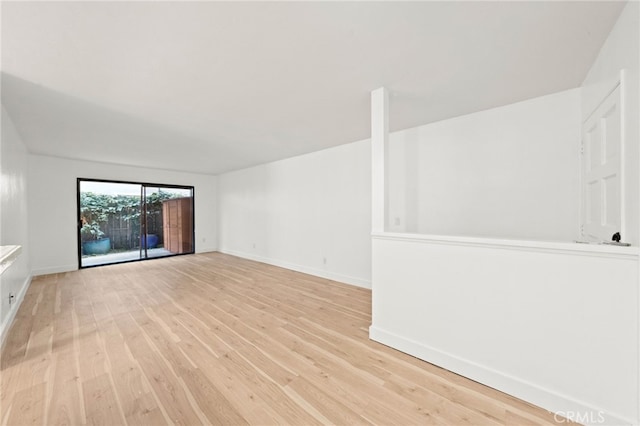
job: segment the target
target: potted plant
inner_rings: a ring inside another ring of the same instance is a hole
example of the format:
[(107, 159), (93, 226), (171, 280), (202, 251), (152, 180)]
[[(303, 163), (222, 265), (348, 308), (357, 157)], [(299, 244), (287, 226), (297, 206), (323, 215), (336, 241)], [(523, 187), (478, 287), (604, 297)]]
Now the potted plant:
[(109, 252), (111, 248), (111, 242), (109, 237), (103, 239), (104, 233), (100, 228), (99, 223), (95, 221), (89, 222), (83, 219), (83, 224), (80, 231), (81, 233), (82, 245), (83, 253), (86, 255), (94, 255), (105, 254)]
[(152, 249), (157, 247), (159, 239), (157, 235), (155, 234), (145, 234), (140, 237), (141, 241), (141, 247), (143, 248)]
[(112, 196), (87, 192), (80, 194), (82, 210), (81, 211), (81, 226), (80, 230), (82, 245), (82, 250), (85, 255), (96, 255), (105, 254), (111, 250), (111, 239), (105, 236), (105, 232), (101, 228), (102, 225), (107, 223), (109, 214), (114, 208), (108, 204)]

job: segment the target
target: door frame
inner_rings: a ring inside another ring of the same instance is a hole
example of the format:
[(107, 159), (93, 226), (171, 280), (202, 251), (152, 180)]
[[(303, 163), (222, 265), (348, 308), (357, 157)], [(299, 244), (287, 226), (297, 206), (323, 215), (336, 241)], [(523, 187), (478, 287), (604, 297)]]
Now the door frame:
[[(191, 185), (165, 184), (146, 182), (104, 179), (88, 178), (77, 177), (76, 182), (76, 234), (78, 262), (78, 268), (83, 269), (125, 263), (151, 260), (184, 255), (194, 254), (196, 247), (195, 228), (196, 230), (195, 217), (195, 187)], [(158, 257), (147, 257), (146, 244), (145, 247), (145, 256), (138, 259), (120, 261), (96, 265), (82, 265), (82, 249), (81, 232), (82, 222), (80, 201), (81, 203), (80, 190), (81, 182), (92, 182), (122, 184), (141, 185), (141, 198), (140, 202), (141, 216), (141, 228), (144, 221), (146, 224), (146, 193), (145, 188), (150, 187), (181, 189), (191, 190), (192, 203), (191, 220), (193, 225), (191, 238), (192, 240), (192, 250), (184, 253), (175, 253), (170, 255)]]
[(584, 230), (586, 214), (585, 171), (586, 152), (584, 127), (593, 116), (617, 89), (619, 91), (620, 119), (620, 162), (619, 166), (620, 181), (619, 185), (620, 197), (620, 232), (624, 241), (627, 236), (627, 225), (626, 210), (627, 206), (626, 171), (626, 111), (627, 107), (626, 102), (626, 70), (621, 68), (616, 79), (612, 80), (608, 89), (589, 113), (581, 122), (580, 145), (580, 192), (579, 215), (578, 221), (579, 225), (578, 233), (580, 240), (584, 239), (587, 241)]

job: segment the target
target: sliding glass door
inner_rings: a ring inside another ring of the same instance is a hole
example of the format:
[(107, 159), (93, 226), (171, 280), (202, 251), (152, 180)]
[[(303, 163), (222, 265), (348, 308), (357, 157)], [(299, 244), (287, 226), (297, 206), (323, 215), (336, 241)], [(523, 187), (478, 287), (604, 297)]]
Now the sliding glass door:
[(77, 187), (78, 201), (78, 247), (80, 268), (190, 253), (194, 253), (194, 187), (85, 179), (78, 179)]

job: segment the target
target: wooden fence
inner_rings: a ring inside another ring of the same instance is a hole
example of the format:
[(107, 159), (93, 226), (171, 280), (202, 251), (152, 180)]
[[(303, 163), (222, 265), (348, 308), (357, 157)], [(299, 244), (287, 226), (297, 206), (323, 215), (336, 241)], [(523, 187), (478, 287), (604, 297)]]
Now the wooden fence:
[[(141, 240), (140, 217), (127, 219), (129, 212), (125, 210), (124, 211), (109, 214), (106, 222), (101, 225), (101, 230), (105, 233), (104, 237), (111, 238), (111, 249), (127, 250), (140, 249)], [(147, 234), (154, 234), (158, 236), (158, 244), (162, 246), (163, 238), (162, 207), (161, 202), (156, 205), (149, 205), (147, 219)]]

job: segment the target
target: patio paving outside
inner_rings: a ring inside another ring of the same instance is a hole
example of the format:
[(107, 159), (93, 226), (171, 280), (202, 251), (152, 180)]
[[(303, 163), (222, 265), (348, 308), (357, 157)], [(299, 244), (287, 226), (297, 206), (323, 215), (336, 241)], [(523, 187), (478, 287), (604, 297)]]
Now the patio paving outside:
[[(101, 255), (87, 256), (83, 256), (82, 261), (82, 267), (115, 263), (140, 259), (140, 250), (136, 249), (137, 250)], [(168, 250), (161, 248), (147, 249), (148, 258), (152, 258), (168, 256), (175, 254)]]

